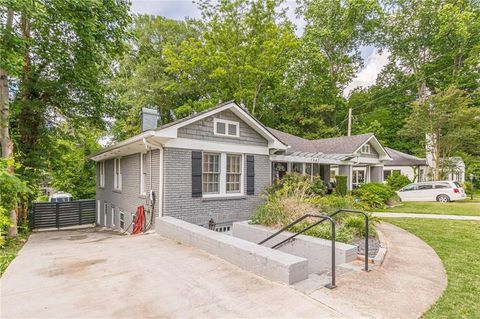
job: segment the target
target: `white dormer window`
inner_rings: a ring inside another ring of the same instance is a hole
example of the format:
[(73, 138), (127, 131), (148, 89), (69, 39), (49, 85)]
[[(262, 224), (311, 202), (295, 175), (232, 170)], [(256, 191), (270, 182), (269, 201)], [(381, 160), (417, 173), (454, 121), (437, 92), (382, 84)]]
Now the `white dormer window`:
[(121, 164), (121, 158), (115, 158), (114, 161), (114, 187), (112, 187), (116, 190), (121, 190), (122, 188), (122, 183)]
[(220, 119), (214, 119), (214, 134), (216, 135), (232, 137), (239, 137), (239, 122), (232, 121)]
[(369, 154), (371, 153), (371, 149), (369, 144), (366, 144), (362, 146), (361, 149), (361, 153), (365, 154)]

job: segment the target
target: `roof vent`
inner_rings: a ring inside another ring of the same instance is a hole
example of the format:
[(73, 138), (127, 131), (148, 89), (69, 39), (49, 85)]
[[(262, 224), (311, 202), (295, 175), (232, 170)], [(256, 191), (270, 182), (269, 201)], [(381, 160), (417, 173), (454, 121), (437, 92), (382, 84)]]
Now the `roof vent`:
[(159, 115), (157, 110), (145, 108), (142, 108), (141, 117), (141, 131), (144, 132), (151, 129), (156, 129), (158, 126), (158, 119)]

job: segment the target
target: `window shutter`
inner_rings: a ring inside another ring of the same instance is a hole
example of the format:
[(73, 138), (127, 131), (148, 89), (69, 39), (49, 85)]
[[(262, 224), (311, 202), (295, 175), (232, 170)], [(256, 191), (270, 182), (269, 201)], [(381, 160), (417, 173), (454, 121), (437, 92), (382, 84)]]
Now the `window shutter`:
[(255, 191), (255, 186), (254, 182), (255, 178), (254, 159), (254, 155), (247, 155), (246, 160), (247, 158), (247, 195), (253, 195)]
[(192, 151), (192, 197), (201, 197), (202, 195), (202, 152), (196, 151)]

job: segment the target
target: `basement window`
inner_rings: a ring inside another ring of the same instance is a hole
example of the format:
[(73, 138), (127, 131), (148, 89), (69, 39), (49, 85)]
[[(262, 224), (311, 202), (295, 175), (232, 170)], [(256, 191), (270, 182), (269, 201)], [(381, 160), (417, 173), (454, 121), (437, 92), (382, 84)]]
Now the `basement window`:
[(121, 229), (124, 229), (125, 223), (125, 215), (123, 211), (119, 211), (119, 225)]
[(115, 210), (115, 209), (112, 205), (111, 210), (111, 226), (114, 227), (115, 225), (114, 220)]
[(229, 232), (231, 228), (231, 226), (215, 226), (215, 231), (218, 232)]
[(214, 119), (214, 134), (216, 135), (232, 137), (239, 137), (239, 122), (232, 121), (220, 119)]

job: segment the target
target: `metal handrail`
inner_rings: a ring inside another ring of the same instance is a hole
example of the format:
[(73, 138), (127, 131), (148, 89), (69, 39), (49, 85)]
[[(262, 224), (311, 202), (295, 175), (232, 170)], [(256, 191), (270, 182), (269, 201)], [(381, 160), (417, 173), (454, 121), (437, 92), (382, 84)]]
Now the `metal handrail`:
[(340, 209), (328, 215), (328, 216), (332, 217), (340, 213), (355, 213), (364, 215), (365, 219), (365, 260), (364, 269), (367, 273), (369, 271), (368, 264), (368, 260), (369, 244), (368, 240), (369, 232), (369, 219), (368, 214), (362, 211), (357, 210), (341, 209)]
[(319, 218), (322, 219), (313, 224), (305, 228), (299, 232), (294, 234), (281, 242), (276, 244), (270, 248), (274, 249), (280, 247), (294, 238), (299, 235), (323, 222), (326, 220), (330, 221), (331, 227), (331, 245), (332, 249), (331, 256), (331, 272), (332, 276), (331, 283), (325, 286), (328, 288), (332, 289), (336, 287), (335, 261), (335, 222), (331, 217), (326, 215), (306, 214), (283, 228), (260, 242), (259, 241), (259, 245), (263, 244), (283, 232), (307, 218)]

